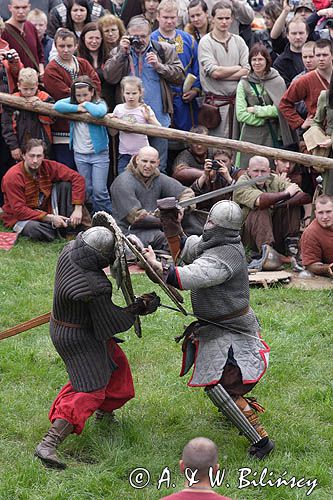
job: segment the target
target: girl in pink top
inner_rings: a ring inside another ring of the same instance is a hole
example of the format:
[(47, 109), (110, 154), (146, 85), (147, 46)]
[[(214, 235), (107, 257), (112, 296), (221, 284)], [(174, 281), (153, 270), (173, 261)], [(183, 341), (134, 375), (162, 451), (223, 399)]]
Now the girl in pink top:
[[(151, 107), (147, 105), (143, 102), (143, 84), (140, 78), (133, 76), (126, 76), (121, 81), (121, 90), (124, 103), (116, 106), (112, 114), (113, 117), (135, 124), (148, 124), (160, 126), (159, 122), (156, 118), (155, 114)], [(119, 136), (118, 174), (122, 173), (125, 169), (130, 160), (133, 155), (137, 154), (142, 147), (149, 146), (148, 137), (145, 135), (120, 131)]]

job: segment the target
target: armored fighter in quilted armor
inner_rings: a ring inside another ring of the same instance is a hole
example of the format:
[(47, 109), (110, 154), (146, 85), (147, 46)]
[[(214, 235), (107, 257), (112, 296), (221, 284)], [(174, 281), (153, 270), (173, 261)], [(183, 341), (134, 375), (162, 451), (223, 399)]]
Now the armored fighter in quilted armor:
[(177, 208), (169, 208), (160, 200), (160, 215), (164, 231), (170, 243), (171, 252), (174, 258), (185, 265), (171, 266), (167, 271), (157, 261), (151, 248), (147, 249), (145, 256), (156, 271), (163, 272), (166, 282), (182, 290), (191, 290), (191, 297), (194, 314), (200, 319), (186, 328), (183, 349), (183, 363), (181, 375), (185, 375), (194, 363), (193, 373), (188, 385), (192, 387), (204, 387), (209, 398), (236, 426), (250, 442), (249, 454), (260, 459), (269, 454), (274, 447), (274, 443), (269, 439), (266, 431), (260, 423), (256, 412), (264, 410), (254, 399), (244, 397), (256, 384), (266, 370), (268, 363), (269, 346), (260, 338), (258, 320), (249, 305), (249, 285), (246, 259), (240, 236), (242, 221), (242, 211), (236, 203), (229, 201), (222, 201), (215, 204), (210, 211), (201, 237), (195, 236), (185, 238), (177, 218)]
[(66, 468), (65, 464), (60, 461), (56, 454), (56, 447), (71, 433), (81, 434), (86, 421), (95, 411), (101, 417), (122, 406), (134, 396), (134, 387), (130, 368), (126, 356), (118, 344), (121, 341), (113, 336), (118, 333), (128, 330), (134, 323), (137, 315), (153, 313), (158, 307), (159, 299), (155, 294), (147, 294), (135, 300), (133, 304), (123, 308), (116, 306), (112, 301), (112, 285), (102, 269), (115, 263), (115, 237), (111, 231), (103, 227), (94, 227), (79, 235), (75, 240), (66, 245), (59, 258), (56, 271), (53, 306), (50, 324), (50, 331), (52, 342), (65, 364), (70, 380), (61, 390), (52, 405), (49, 414), (52, 426), (35, 450), (35, 454), (46, 466), (56, 468)]

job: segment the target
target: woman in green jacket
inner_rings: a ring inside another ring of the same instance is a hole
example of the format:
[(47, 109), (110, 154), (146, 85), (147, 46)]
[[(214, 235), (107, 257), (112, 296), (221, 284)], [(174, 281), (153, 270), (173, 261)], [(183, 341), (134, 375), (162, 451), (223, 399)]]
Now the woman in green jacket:
[[(238, 84), (236, 96), (236, 117), (240, 127), (240, 140), (271, 147), (278, 147), (290, 145), (294, 142), (293, 136), (287, 123), (279, 111), (278, 106), (280, 100), (286, 89), (286, 87), (283, 79), (275, 69), (271, 68), (271, 59), (268, 50), (261, 44), (255, 44), (251, 49), (249, 55), (249, 63), (251, 68), (248, 76), (242, 78)], [(253, 154), (238, 153), (236, 160), (236, 166), (246, 169), (248, 165), (248, 161)]]

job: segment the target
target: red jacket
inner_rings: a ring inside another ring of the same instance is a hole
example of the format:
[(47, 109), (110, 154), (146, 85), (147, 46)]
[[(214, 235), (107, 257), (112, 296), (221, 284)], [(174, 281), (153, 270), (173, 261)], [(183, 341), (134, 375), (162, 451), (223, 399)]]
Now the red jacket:
[(308, 115), (314, 116), (316, 112), (318, 99), (320, 92), (327, 89), (329, 85), (329, 82), (325, 81), (322, 77), (318, 75), (317, 71), (313, 70), (295, 80), (286, 91), (282, 97), (279, 106), (280, 111), (292, 129), (298, 129), (303, 123), (303, 118), (297, 113), (295, 105), (297, 102), (304, 101), (307, 109)]
[[(57, 101), (64, 98), (70, 97), (71, 87), (73, 81), (70, 74), (53, 59), (46, 67), (43, 81), (46, 91)], [(91, 79), (96, 86), (99, 96), (101, 92), (101, 82), (96, 72), (89, 62), (81, 58), (77, 58), (79, 69), (78, 76), (81, 76), (85, 75), (91, 78)], [(57, 119), (52, 128), (54, 134), (66, 133), (69, 137), (69, 121), (64, 119)]]
[[(28, 21), (25, 21), (23, 27), (23, 38), (29, 48), (35, 59), (38, 64), (44, 64), (44, 55), (42, 46), (37, 33), (36, 29), (34, 25)], [(37, 70), (36, 66), (29, 56), (22, 47), (13, 36), (9, 32), (7, 27), (5, 23), (5, 28), (2, 34), (2, 38), (8, 42), (10, 48), (15, 49), (19, 55), (22, 63), (25, 67), (29, 67), (33, 68)], [(11, 25), (11, 26), (16, 33), (18, 38), (22, 38), (20, 31), (15, 26)]]
[[(72, 185), (72, 205), (83, 205), (85, 200), (85, 179), (77, 172), (60, 163), (49, 160), (43, 160), (36, 179), (26, 172), (23, 161), (10, 168), (3, 178), (1, 187), (4, 197), (3, 213), (1, 217), (6, 227), (13, 227), (17, 221), (28, 220), (39, 220), (49, 213), (52, 213), (51, 204), (51, 197), (52, 183), (60, 181), (69, 181)], [(39, 195), (41, 192), (44, 196), (44, 200), (41, 206), (38, 205)]]

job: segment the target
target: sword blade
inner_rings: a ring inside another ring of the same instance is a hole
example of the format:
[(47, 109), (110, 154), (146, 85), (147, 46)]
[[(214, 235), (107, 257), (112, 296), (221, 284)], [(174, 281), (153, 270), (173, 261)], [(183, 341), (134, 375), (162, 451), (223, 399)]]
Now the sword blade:
[(244, 187), (256, 184), (257, 182), (261, 182), (268, 179), (269, 175), (266, 176), (261, 176), (254, 179), (251, 179), (243, 183), (237, 184), (239, 183), (233, 185), (224, 187), (211, 192), (205, 193), (196, 197), (192, 198), (182, 201), (178, 201), (176, 204), (183, 208), (217, 197), (223, 194), (230, 193)]

